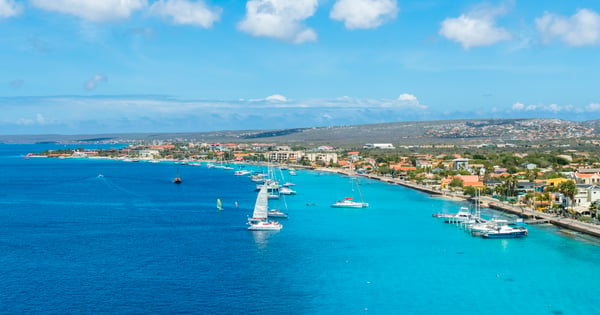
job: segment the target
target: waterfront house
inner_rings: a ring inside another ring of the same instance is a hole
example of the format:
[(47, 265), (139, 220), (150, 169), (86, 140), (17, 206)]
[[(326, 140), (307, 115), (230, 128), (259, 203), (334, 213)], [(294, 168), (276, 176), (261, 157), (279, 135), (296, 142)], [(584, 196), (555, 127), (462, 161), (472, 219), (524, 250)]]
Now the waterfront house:
[(569, 181), (569, 179), (563, 178), (552, 178), (554, 179), (550, 179), (546, 180), (546, 187), (557, 187), (562, 183), (568, 181)]
[(600, 186), (583, 184), (577, 184), (577, 193), (575, 196), (575, 202), (574, 206), (589, 207), (593, 203), (600, 200)]

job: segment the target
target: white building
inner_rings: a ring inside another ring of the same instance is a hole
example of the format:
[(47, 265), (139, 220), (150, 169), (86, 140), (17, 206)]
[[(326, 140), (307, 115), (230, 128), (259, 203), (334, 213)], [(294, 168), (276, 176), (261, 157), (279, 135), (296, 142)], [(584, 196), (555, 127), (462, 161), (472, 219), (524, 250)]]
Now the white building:
[(390, 143), (374, 143), (372, 144), (368, 143), (363, 146), (364, 149), (395, 149), (395, 147)]

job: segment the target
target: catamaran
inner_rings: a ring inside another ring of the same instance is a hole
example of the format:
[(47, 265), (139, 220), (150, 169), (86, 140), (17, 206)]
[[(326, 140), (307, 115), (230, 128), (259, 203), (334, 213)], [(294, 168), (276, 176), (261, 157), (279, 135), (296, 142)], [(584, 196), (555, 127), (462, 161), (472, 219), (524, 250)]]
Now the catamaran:
[(268, 221), (268, 189), (265, 184), (260, 190), (257, 197), (252, 218), (248, 219), (249, 230), (257, 231), (266, 230), (266, 231), (281, 230), (282, 226), (279, 222), (273, 221)]
[[(363, 201), (362, 192), (361, 194), (360, 187), (358, 181), (356, 177), (351, 177), (352, 189), (353, 192), (355, 187), (358, 192), (360, 199), (360, 201), (354, 201), (354, 197), (346, 197), (345, 199), (336, 201), (335, 203), (331, 205), (331, 207), (340, 208), (366, 208), (370, 205), (369, 204)], [(350, 164), (350, 168), (352, 169), (352, 164)]]

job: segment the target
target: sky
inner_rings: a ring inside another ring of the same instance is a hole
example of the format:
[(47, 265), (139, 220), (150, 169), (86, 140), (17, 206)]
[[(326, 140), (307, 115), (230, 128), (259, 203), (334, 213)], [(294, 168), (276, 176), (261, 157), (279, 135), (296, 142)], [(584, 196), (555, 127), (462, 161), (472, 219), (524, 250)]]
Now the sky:
[(0, 134), (83, 134), (141, 132), (179, 132), (316, 127), (404, 121), (485, 118), (556, 118), (581, 121), (600, 118), (600, 2), (595, 0), (549, 1), (387, 0), (0, 0)]

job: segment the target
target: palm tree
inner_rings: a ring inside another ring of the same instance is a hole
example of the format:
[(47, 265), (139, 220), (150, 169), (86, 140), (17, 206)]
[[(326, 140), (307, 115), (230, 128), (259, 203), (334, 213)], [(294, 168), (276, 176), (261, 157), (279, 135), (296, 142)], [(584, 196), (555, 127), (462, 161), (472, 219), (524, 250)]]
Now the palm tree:
[(558, 186), (558, 191), (568, 198), (571, 202), (571, 209), (573, 209), (574, 199), (574, 198), (577, 193), (577, 187), (574, 181), (571, 180), (560, 183)]

